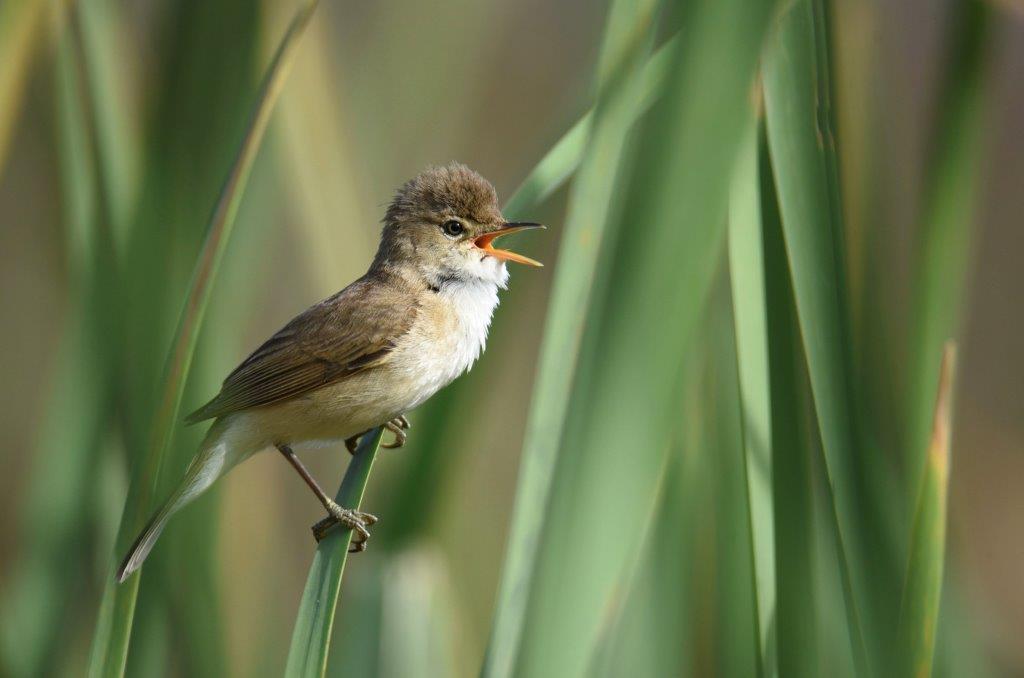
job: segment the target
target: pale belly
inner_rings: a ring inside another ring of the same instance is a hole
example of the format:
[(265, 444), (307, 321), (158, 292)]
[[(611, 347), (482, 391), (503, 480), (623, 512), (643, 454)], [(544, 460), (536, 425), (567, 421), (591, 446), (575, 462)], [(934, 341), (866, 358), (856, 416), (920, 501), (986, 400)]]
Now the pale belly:
[(380, 425), (416, 407), (453, 379), (442, 370), (422, 365), (414, 372), (396, 365), (352, 377), (335, 385), (330, 385), (301, 397), (281, 403), (232, 414), (231, 431), (247, 444), (240, 446), (253, 452), (282, 443), (301, 447), (331, 444)]

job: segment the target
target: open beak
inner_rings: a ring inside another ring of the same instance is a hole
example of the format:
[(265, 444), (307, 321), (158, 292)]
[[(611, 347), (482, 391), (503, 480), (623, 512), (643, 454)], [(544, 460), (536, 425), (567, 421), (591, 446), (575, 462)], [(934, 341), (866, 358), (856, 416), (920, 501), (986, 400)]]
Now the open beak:
[(500, 237), (524, 230), (547, 228), (541, 224), (529, 222), (508, 222), (498, 229), (485, 234), (476, 238), (473, 243), (487, 254), (496, 258), (538, 267), (544, 266), (540, 262), (514, 252), (494, 248), (491, 243)]

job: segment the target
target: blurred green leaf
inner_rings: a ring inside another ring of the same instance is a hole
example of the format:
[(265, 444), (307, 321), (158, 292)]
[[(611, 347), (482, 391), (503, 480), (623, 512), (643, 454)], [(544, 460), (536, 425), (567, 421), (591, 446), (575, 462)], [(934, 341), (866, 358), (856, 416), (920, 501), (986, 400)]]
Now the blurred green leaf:
[(539, 545), (515, 674), (522, 676), (579, 676), (587, 669), (610, 601), (636, 549), (638, 533), (651, 513), (666, 454), (665, 434), (674, 419), (673, 400), (682, 361), (696, 325), (717, 264), (724, 234), (728, 186), (742, 129), (750, 113), (749, 90), (773, 3), (718, 1), (689, 3), (680, 8), (683, 27), (664, 94), (645, 129), (618, 218), (609, 226), (596, 270), (593, 309), (588, 316), (543, 531)]
[(741, 404), (740, 428), (743, 438), (747, 505), (750, 517), (751, 545), (755, 568), (757, 626), (760, 648), (760, 675), (776, 675), (768, 659), (776, 654), (768, 634), (775, 612), (775, 575), (774, 512), (772, 498), (772, 457), (771, 400), (769, 374), (764, 252), (762, 233), (759, 145), (758, 123), (752, 119), (745, 133), (730, 198), (728, 248), (736, 342), (736, 357)]
[(907, 501), (920, 480), (924, 463), (920, 451), (927, 446), (944, 342), (959, 333), (976, 223), (974, 216), (980, 185), (983, 135), (985, 131), (985, 81), (990, 10), (985, 3), (975, 0), (954, 3), (950, 22), (952, 47), (946, 61), (944, 89), (938, 106), (939, 114), (930, 150), (927, 182), (914, 252), (914, 281), (911, 328), (906, 356), (910, 368), (906, 425), (908, 429), (905, 452)]
[[(766, 676), (772, 653), (766, 654), (761, 647), (769, 645), (770, 616), (762, 627), (759, 610), (757, 571), (753, 520), (756, 514), (750, 502), (750, 488), (747, 476), (748, 462), (746, 455), (734, 319), (728, 304), (727, 271), (722, 271), (707, 321), (709, 350), (706, 381), (702, 400), (710, 422), (704, 453), (707, 477), (696, 481), (706, 484), (712, 493), (708, 506), (700, 515), (714, 515), (711, 521), (702, 521), (710, 533), (707, 538), (713, 555), (704, 566), (704, 578), (693, 582), (697, 587), (713, 591), (711, 614), (696, 616), (714, 619), (713, 649), (709, 654), (715, 675), (742, 676)], [(738, 169), (734, 177), (749, 173), (752, 160), (755, 181), (757, 174), (754, 120), (753, 115), (744, 136), (739, 166), (747, 165), (746, 171)], [(763, 484), (767, 485), (768, 470), (760, 466)], [(774, 593), (774, 581), (766, 582)], [(763, 526), (770, 532), (771, 522)]]
[(69, 324), (57, 353), (55, 369), (61, 378), (53, 386), (38, 445), (33, 454), (31, 480), (22, 509), (24, 513), (22, 531), (23, 555), (11, 568), (6, 577), (0, 632), (0, 673), (10, 677), (43, 675), (59, 658), (52, 650), (61, 631), (67, 633), (76, 584), (67, 574), (68, 557), (87, 564), (88, 526), (89, 513), (82, 507), (89, 497), (90, 461), (101, 441), (104, 412), (80, 406), (96, 395), (104, 378), (94, 357), (90, 321), (77, 315), (67, 320)]
[[(696, 557), (695, 532), (704, 491), (708, 486), (699, 484), (707, 476), (695, 472), (695, 461), (703, 461), (699, 437), (693, 430), (675, 437), (664, 468), (655, 510), (634, 570), (623, 577), (616, 598), (601, 629), (600, 639), (590, 660), (587, 675), (596, 678), (618, 678), (625, 675), (648, 676), (687, 676), (694, 656), (706, 648), (693, 641), (701, 632), (694, 628)], [(689, 396), (683, 399), (688, 406), (696, 402), (698, 370), (687, 370), (696, 373), (687, 378)]]
[(932, 675), (945, 557), (946, 513), (949, 479), (953, 386), (956, 358), (955, 344), (947, 343), (944, 349), (935, 406), (932, 436), (928, 449), (911, 538), (910, 555), (901, 605), (898, 637), (902, 676), (926, 677)]
[(338, 608), (327, 674), (339, 678), (375, 678), (415, 676), (426, 678), (446, 678), (465, 675), (468, 657), (461, 617), (462, 602), (452, 581), (446, 559), (441, 551), (421, 540), (416, 544), (393, 551), (381, 551), (376, 544), (366, 555), (359, 555), (360, 567), (349, 572), (346, 582), (345, 604)]
[(458, 637), (454, 622), (454, 614), (458, 607), (441, 555), (420, 547), (401, 551), (388, 561), (383, 571), (380, 652), (380, 665), (377, 675), (381, 678), (404, 678), (408, 676), (419, 676), (423, 678), (446, 678), (463, 674), (457, 661), (456, 650)]
[[(317, 3), (313, 1), (305, 4), (298, 10), (267, 70), (249, 120), (246, 132), (210, 220), (205, 240), (194, 270), (192, 281), (165, 370), (158, 409), (153, 421), (146, 453), (137, 461), (116, 542), (118, 559), (148, 517), (161, 465), (171, 440), (203, 316), (220, 260), (227, 245), (246, 182), (276, 100), (279, 95), (301, 34), (311, 18)], [(106, 583), (93, 643), (90, 671), (91, 676), (120, 676), (124, 670), (140, 578), (137, 574), (119, 586), (111, 576)]]
[(544, 515), (585, 320), (599, 252), (620, 173), (628, 167), (627, 142), (637, 114), (635, 102), (643, 96), (642, 68), (651, 44), (656, 4), (653, 0), (619, 0), (611, 5), (598, 67), (598, 95), (583, 156), (574, 179), (561, 240), (561, 251), (573, 253), (561, 259), (556, 268), (523, 447), (522, 460), (495, 618), (481, 675), (504, 678), (511, 675), (530, 589), (530, 577), (544, 523)]
[[(321, 676), (325, 675), (332, 631), (344, 568), (346, 563), (352, 530), (334, 528), (318, 544), (298, 611), (292, 637), (285, 674), (289, 678)], [(379, 428), (363, 436), (346, 472), (335, 498), (338, 504), (347, 508), (359, 508), (382, 435), (383, 428)]]
[[(54, 669), (61, 656), (51, 651), (59, 635), (67, 632), (68, 620), (73, 618), (81, 587), (66, 576), (66, 558), (88, 561), (92, 492), (97, 476), (97, 462), (113, 407), (113, 388), (117, 370), (108, 348), (118, 334), (116, 315), (109, 301), (116, 283), (116, 264), (112, 232), (111, 189), (104, 172), (124, 159), (113, 152), (97, 130), (110, 110), (97, 107), (96, 70), (88, 40), (108, 40), (113, 32), (107, 21), (87, 23), (83, 8), (73, 5), (58, 15), (55, 70), (59, 154), (64, 214), (64, 246), (72, 299), (70, 315), (57, 359), (59, 379), (54, 383), (44, 429), (34, 461), (24, 517), (25, 555), (9, 585), (17, 593), (6, 600), (3, 610), (3, 667), (11, 675), (38, 675)], [(26, 14), (29, 3), (21, 3)]]
[[(776, 597), (774, 630), (778, 676), (818, 676), (819, 636), (815, 600), (814, 502), (808, 427), (805, 414), (808, 405), (806, 391), (807, 374), (803, 366), (804, 356), (799, 336), (791, 279), (774, 185), (766, 147), (762, 141), (760, 169), (764, 291), (768, 312), (766, 326), (770, 404), (770, 439), (774, 526), (774, 564)], [(770, 628), (764, 632), (772, 635)]]
[(853, 484), (854, 455), (860, 451), (854, 417), (849, 340), (845, 303), (845, 280), (839, 195), (836, 180), (835, 152), (829, 116), (829, 87), (821, 0), (797, 0), (788, 7), (766, 52), (763, 70), (768, 137), (798, 315), (824, 451), (837, 551), (841, 572), (851, 647), (858, 674), (865, 675), (870, 671), (858, 611), (858, 600), (846, 546), (860, 508)]
[[(964, 0), (951, 4), (947, 21), (947, 52), (938, 72), (942, 73), (926, 158), (925, 184), (913, 249), (910, 327), (903, 347), (907, 376), (903, 406), (893, 409), (902, 415), (899, 423), (902, 430), (903, 498), (910, 514), (922, 512), (920, 489), (933, 481), (930, 459), (921, 453), (929, 444), (943, 343), (962, 334), (968, 281), (974, 257), (979, 223), (978, 207), (981, 196), (990, 95), (989, 76), (993, 62), (992, 45), (998, 11), (984, 1)], [(941, 624), (936, 619), (941, 637), (935, 662), (936, 674), (961, 675), (966, 665), (974, 676), (986, 675), (982, 652), (970, 646), (978, 644), (977, 630), (956, 594), (955, 586), (945, 596)], [(898, 658), (907, 651), (907, 628), (898, 629), (902, 644), (894, 649)], [(918, 544), (911, 540), (911, 559)]]

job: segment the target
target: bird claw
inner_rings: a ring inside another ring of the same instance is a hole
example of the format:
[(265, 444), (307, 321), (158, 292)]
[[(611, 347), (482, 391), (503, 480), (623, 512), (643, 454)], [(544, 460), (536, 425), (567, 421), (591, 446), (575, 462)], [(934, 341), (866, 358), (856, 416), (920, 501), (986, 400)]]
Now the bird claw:
[[(381, 446), (388, 449), (395, 449), (404, 446), (407, 439), (406, 431), (412, 426), (404, 415), (401, 415), (384, 424), (384, 428), (392, 432), (395, 437), (392, 443), (382, 443)], [(357, 451), (359, 442), (362, 436), (370, 432), (367, 430), (345, 439), (345, 446), (351, 455), (355, 455)]]
[(349, 547), (349, 552), (360, 552), (365, 550), (367, 541), (371, 535), (368, 528), (378, 522), (378, 518), (372, 514), (342, 507), (332, 500), (327, 507), (329, 515), (314, 525), (312, 529), (315, 538), (318, 543), (326, 536), (328, 532), (336, 526), (341, 525), (352, 530), (354, 534)]
[(396, 449), (402, 447), (407, 440), (407, 435), (406, 431), (412, 426), (404, 415), (400, 415), (386, 423), (384, 426), (387, 430), (391, 431), (394, 436), (394, 440), (390, 443), (382, 443), (381, 446), (388, 449)]
[(348, 438), (344, 441), (346, 448), (350, 454), (354, 456), (356, 454), (360, 438), (369, 431), (364, 431), (364, 432), (354, 435)]

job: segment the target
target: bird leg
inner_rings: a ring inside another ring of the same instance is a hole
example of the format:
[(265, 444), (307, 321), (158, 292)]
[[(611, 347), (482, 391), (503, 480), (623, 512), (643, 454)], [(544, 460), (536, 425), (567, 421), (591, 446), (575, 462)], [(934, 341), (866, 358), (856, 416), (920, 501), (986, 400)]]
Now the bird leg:
[(384, 427), (393, 433), (395, 439), (390, 443), (380, 445), (389, 449), (395, 449), (404, 446), (407, 439), (407, 435), (406, 431), (412, 426), (404, 415), (400, 415), (386, 423)]
[(335, 524), (342, 524), (356, 533), (349, 547), (349, 552), (360, 552), (366, 549), (366, 542), (370, 536), (368, 528), (377, 522), (378, 518), (371, 514), (343, 507), (338, 504), (323, 491), (289, 446), (280, 443), (276, 447), (295, 469), (314, 493), (328, 512), (328, 517), (315, 524), (312, 529), (318, 543)]

